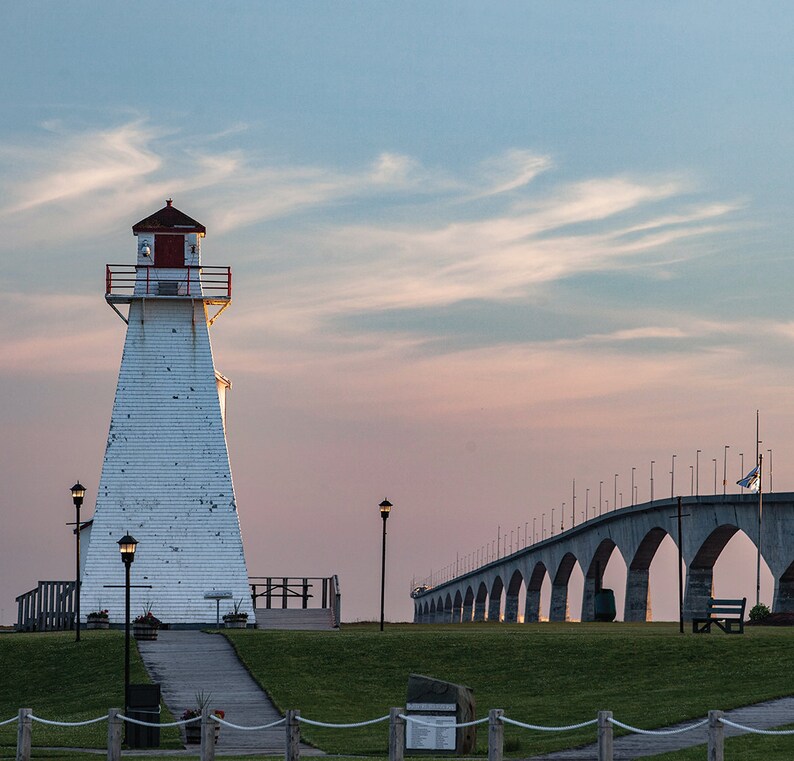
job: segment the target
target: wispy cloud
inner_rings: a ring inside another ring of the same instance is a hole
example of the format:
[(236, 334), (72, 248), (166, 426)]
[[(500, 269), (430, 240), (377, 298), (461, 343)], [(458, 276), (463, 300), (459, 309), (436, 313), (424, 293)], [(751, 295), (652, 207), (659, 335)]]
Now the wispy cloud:
[[(384, 340), (376, 331), (336, 329), (349, 317), (400, 309), (430, 310), (470, 301), (493, 302), (540, 298), (551, 285), (576, 277), (641, 269), (650, 273), (692, 256), (687, 242), (711, 237), (726, 229), (740, 202), (699, 198), (693, 179), (682, 175), (634, 175), (627, 173), (552, 183), (555, 163), (550, 156), (518, 148), (467, 167), (427, 167), (415, 157), (385, 151), (358, 165), (342, 167), (278, 162), (242, 149), (234, 140), (245, 124), (210, 135), (188, 135), (141, 118), (115, 126), (74, 132), (54, 123), (32, 143), (0, 147), (0, 210), (7, 231), (0, 247), (7, 254), (34, 230), (37, 237), (68, 246), (89, 230), (106, 231), (131, 224), (130, 215), (155, 209), (166, 196), (188, 197), (197, 204), (182, 207), (207, 223), (215, 241), (221, 234), (225, 251), (242, 249), (260, 227), (267, 254), (248, 253), (245, 259), (247, 289), (258, 297), (242, 304), (235, 323), (241, 333), (267, 329), (272, 339), (303, 348), (325, 346), (320, 354), (366, 351)], [(685, 340), (690, 329), (662, 316), (649, 315), (645, 322), (630, 321), (616, 329), (599, 330), (597, 324), (578, 340), (616, 344), (658, 339)], [(424, 344), (425, 338), (407, 333), (389, 336), (389, 346), (405, 356)], [(28, 345), (11, 341), (7, 356), (30, 362), (31, 352), (54, 352), (46, 341)], [(535, 181), (542, 173), (547, 177), (541, 190)], [(277, 231), (269, 223), (280, 220)]]

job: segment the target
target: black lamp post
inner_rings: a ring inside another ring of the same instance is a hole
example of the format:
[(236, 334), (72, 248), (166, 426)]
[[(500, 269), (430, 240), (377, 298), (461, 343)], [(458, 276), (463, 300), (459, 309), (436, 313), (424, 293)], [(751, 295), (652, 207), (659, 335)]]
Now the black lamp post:
[(383, 520), (382, 547), (382, 562), (381, 585), (380, 612), (380, 631), (384, 631), (384, 605), (385, 583), (385, 569), (386, 547), (386, 523), (391, 509), (393, 505), (386, 498), (379, 505), (381, 516)]
[(130, 567), (134, 560), (135, 551), (138, 542), (131, 535), (127, 534), (118, 541), (122, 560), (125, 566), (125, 664), (124, 687), (124, 714), (126, 717), (128, 710), (129, 691), (130, 677)]
[(79, 643), (81, 630), (80, 601), (80, 533), (81, 526), (80, 517), (80, 510), (85, 494), (85, 488), (78, 480), (71, 488), (71, 493), (76, 510), (76, 527), (75, 531), (76, 539), (75, 588), (74, 598), (75, 602), (75, 630), (76, 632), (75, 641)]

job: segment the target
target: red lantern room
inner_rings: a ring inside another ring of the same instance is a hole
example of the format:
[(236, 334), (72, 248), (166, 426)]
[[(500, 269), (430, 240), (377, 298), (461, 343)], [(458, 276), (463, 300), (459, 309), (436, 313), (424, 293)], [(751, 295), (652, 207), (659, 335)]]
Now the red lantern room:
[(209, 320), (210, 324), (231, 301), (231, 271), (229, 267), (203, 266), (201, 260), (201, 240), (206, 234), (206, 227), (172, 205), (172, 200), (168, 199), (164, 207), (134, 225), (132, 231), (137, 240), (137, 256), (135, 265), (109, 264), (106, 268), (106, 301), (126, 320), (116, 308), (116, 304), (128, 304), (139, 298), (201, 299), (204, 303), (220, 306), (220, 310)]

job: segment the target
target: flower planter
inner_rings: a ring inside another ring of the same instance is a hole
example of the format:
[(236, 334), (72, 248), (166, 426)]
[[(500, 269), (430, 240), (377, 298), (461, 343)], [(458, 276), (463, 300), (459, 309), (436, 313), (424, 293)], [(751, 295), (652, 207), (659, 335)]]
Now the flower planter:
[[(197, 721), (185, 725), (185, 740), (186, 744), (201, 744), (201, 721)], [(219, 737), (220, 725), (215, 721), (214, 734), (214, 740), (217, 745)]]
[(247, 616), (240, 616), (228, 615), (224, 617), (224, 624), (225, 628), (236, 629), (243, 629), (247, 627)]
[(156, 640), (158, 635), (158, 628), (145, 624), (133, 624), (133, 634), (135, 639), (147, 641)]
[(106, 616), (88, 616), (86, 620), (86, 628), (90, 630), (97, 629), (109, 629), (109, 618)]

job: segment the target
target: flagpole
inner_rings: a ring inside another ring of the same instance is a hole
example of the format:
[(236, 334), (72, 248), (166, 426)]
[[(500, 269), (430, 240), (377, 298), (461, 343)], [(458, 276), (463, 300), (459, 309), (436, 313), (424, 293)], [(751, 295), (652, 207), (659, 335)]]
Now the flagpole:
[(756, 576), (756, 605), (760, 605), (760, 578), (762, 542), (761, 538), (762, 522), (762, 503), (763, 505), (762, 495), (763, 491), (762, 486), (763, 481), (762, 476), (762, 465), (763, 455), (759, 453), (758, 466), (759, 486), (758, 493), (759, 497), (758, 506), (758, 528), (757, 551)]

